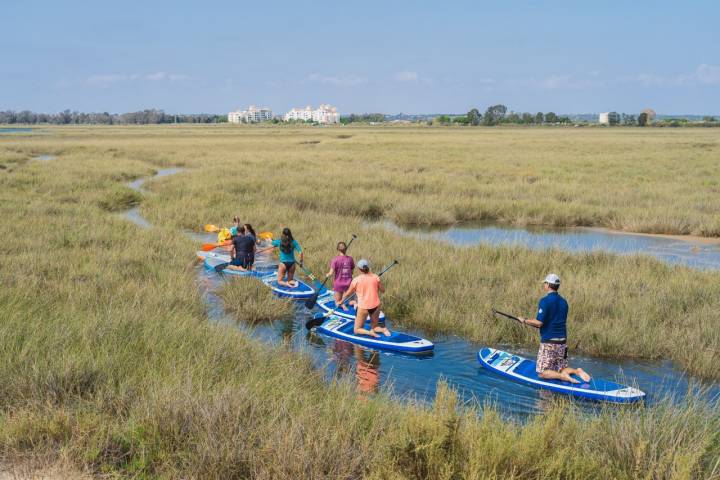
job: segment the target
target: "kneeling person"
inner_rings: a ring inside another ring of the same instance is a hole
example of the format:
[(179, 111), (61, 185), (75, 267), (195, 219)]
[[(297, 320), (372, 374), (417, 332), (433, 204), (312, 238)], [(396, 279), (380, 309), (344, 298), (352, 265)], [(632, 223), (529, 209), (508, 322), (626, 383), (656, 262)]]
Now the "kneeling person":
[[(387, 328), (379, 326), (380, 309), (381, 305), (379, 294), (384, 292), (385, 290), (378, 275), (370, 272), (369, 262), (362, 258), (357, 264), (358, 269), (363, 273), (353, 279), (349, 287), (344, 293), (340, 303), (342, 303), (354, 293), (357, 293), (356, 317), (354, 327), (354, 333), (368, 335), (376, 338), (379, 337), (378, 333), (382, 333), (387, 336), (391, 335)], [(369, 314), (371, 321), (371, 326), (370, 331), (364, 328), (365, 321)]]
[(245, 226), (238, 226), (238, 234), (232, 238), (231, 262), (228, 268), (234, 270), (244, 271), (251, 270), (254, 262), (255, 244), (255, 239), (250, 235), (246, 235)]
[(566, 300), (559, 295), (560, 279), (556, 274), (548, 274), (543, 283), (543, 290), (548, 294), (540, 300), (536, 319), (518, 318), (523, 323), (540, 328), (540, 344), (536, 366), (536, 371), (539, 377), (546, 380), (560, 380), (572, 383), (581, 383), (570, 375), (576, 375), (586, 382), (590, 380), (590, 376), (581, 368), (570, 368), (567, 359), (567, 341), (566, 324), (568, 312), (568, 305)]

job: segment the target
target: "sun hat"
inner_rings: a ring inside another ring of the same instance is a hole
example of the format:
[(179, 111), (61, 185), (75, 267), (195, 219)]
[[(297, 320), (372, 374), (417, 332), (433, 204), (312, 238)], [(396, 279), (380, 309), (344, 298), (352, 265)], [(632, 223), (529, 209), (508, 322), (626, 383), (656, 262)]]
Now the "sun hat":
[(553, 273), (549, 273), (545, 278), (543, 282), (543, 283), (547, 283), (553, 285), (559, 285), (560, 283), (560, 277)]

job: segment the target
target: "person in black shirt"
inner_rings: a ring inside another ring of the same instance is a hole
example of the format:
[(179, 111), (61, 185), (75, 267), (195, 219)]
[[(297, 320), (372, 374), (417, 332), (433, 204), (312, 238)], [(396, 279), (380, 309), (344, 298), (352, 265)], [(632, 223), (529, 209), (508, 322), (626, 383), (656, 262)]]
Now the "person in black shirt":
[(239, 226), (237, 235), (232, 238), (231, 258), (232, 258), (231, 262), (228, 268), (235, 270), (244, 271), (251, 270), (254, 262), (255, 246), (255, 238), (251, 235), (246, 235), (245, 226)]

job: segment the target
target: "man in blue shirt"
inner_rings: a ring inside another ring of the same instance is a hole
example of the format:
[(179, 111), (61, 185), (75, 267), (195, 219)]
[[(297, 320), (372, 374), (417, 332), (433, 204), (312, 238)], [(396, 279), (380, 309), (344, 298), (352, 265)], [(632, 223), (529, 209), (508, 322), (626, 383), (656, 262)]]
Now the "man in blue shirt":
[(592, 378), (581, 368), (570, 368), (567, 359), (567, 341), (566, 324), (568, 312), (568, 305), (565, 299), (559, 295), (560, 279), (558, 275), (551, 273), (545, 279), (543, 283), (543, 290), (548, 294), (540, 300), (536, 319), (527, 319), (519, 317), (520, 322), (540, 329), (540, 346), (535, 370), (540, 378), (548, 380), (560, 380), (572, 383), (581, 383), (571, 375), (576, 375), (586, 382)]

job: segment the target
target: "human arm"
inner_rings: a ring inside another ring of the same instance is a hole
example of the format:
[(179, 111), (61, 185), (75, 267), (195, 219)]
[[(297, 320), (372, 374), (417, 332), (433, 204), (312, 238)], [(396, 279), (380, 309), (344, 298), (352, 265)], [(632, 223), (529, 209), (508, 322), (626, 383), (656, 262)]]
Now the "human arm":
[(539, 328), (543, 326), (543, 322), (539, 320), (535, 319), (528, 319), (521, 316), (518, 318), (522, 324), (528, 325), (537, 328)]
[(380, 293), (385, 293), (385, 288), (382, 282), (378, 276), (378, 289)]
[(344, 293), (341, 299), (339, 304), (343, 303), (350, 297), (354, 294), (355, 294), (356, 288), (356, 282), (353, 281), (350, 286)]
[(299, 261), (300, 265), (302, 265), (304, 261), (304, 253), (300, 245), (297, 241), (294, 241), (294, 247), (295, 251), (299, 253)]

